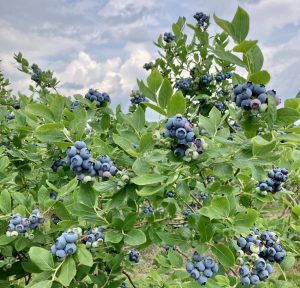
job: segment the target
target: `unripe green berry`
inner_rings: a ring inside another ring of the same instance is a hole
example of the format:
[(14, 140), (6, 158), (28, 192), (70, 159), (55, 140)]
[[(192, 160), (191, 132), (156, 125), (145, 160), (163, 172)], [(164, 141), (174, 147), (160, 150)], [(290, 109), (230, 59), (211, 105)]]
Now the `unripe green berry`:
[(17, 237), (18, 236), (18, 232), (16, 231), (12, 231), (11, 234), (12, 237)]

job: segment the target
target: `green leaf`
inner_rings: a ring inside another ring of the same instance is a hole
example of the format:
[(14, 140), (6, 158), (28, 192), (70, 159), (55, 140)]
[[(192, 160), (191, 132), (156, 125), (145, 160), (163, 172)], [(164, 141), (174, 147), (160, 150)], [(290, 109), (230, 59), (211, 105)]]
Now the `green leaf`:
[(225, 269), (232, 267), (234, 265), (235, 259), (234, 255), (230, 249), (226, 245), (222, 244), (214, 244), (216, 245), (212, 246), (212, 252), (216, 257), (221, 264)]
[(162, 186), (145, 186), (140, 190), (138, 190), (136, 191), (137, 195), (138, 195), (142, 197), (149, 196), (159, 193), (164, 190)]
[(158, 97), (158, 101), (159, 105), (163, 108), (166, 108), (168, 105), (171, 97), (173, 93), (173, 89), (171, 84), (169, 80), (170, 79), (165, 78), (160, 89)]
[(25, 111), (30, 113), (36, 116), (41, 117), (49, 121), (54, 121), (54, 116), (50, 109), (45, 106), (45, 105), (37, 103), (32, 103), (28, 105), (27, 105), (25, 109)]
[(276, 144), (276, 140), (270, 141), (270, 142), (266, 140), (260, 136), (256, 136), (251, 140), (252, 144), (252, 151), (253, 155), (259, 156), (263, 156), (270, 152), (275, 148)]
[(5, 246), (10, 243), (14, 241), (16, 239), (13, 237), (8, 237), (5, 235), (1, 235), (0, 238), (0, 246)]
[(248, 52), (244, 54), (243, 60), (249, 73), (252, 74), (256, 73), (260, 71), (263, 65), (264, 59), (263, 55), (260, 48), (256, 45), (254, 46), (248, 50)]
[(227, 34), (231, 36), (233, 32), (232, 26), (230, 22), (226, 20), (219, 18), (214, 14), (214, 19), (217, 25), (221, 27)]
[(140, 131), (144, 128), (145, 124), (145, 112), (142, 107), (138, 106), (137, 110), (133, 113), (131, 119), (131, 123), (134, 129), (138, 130), (136, 131)]
[(59, 271), (58, 276), (57, 278), (60, 283), (65, 286), (69, 286), (69, 285), (74, 278), (76, 274), (76, 267), (75, 262), (72, 257), (67, 257), (64, 261)]
[(221, 219), (225, 217), (228, 217), (230, 213), (230, 204), (228, 199), (226, 198), (228, 197), (221, 196), (218, 196), (214, 197), (210, 205), (202, 208), (199, 211), (199, 213), (211, 219)]
[(153, 140), (152, 133), (145, 133), (147, 134), (143, 134), (140, 140), (139, 146), (138, 149), (139, 152), (143, 152), (148, 151), (153, 149), (154, 145), (155, 144)]
[(135, 229), (133, 229), (125, 236), (124, 241), (127, 245), (136, 246), (140, 245), (146, 242), (146, 236), (143, 231)]
[(53, 270), (54, 268), (53, 256), (52, 256), (51, 252), (45, 249), (38, 247), (31, 247), (29, 251), (29, 256), (31, 260), (40, 270), (45, 271)]
[(80, 264), (90, 267), (92, 267), (93, 263), (93, 257), (91, 253), (86, 247), (86, 246), (82, 244), (78, 244), (77, 246), (77, 250), (76, 257), (77, 257)]
[(54, 142), (64, 141), (65, 137), (63, 133), (64, 126), (62, 124), (54, 123), (47, 123), (49, 124), (40, 125), (40, 126), (36, 128), (35, 133), (36, 136), (40, 141), (45, 142), (49, 142), (47, 141)]
[(151, 170), (151, 166), (148, 163), (144, 158), (137, 158), (133, 164), (132, 167), (133, 172), (137, 175), (139, 175), (139, 176), (147, 173)]
[(247, 52), (250, 48), (257, 44), (258, 41), (256, 40), (245, 41), (247, 40), (244, 41), (235, 46), (233, 49), (234, 52), (239, 52), (243, 53)]
[(300, 112), (300, 98), (294, 98), (290, 99), (286, 99), (284, 102), (284, 107), (286, 108), (290, 108), (296, 110), (298, 112)]
[(179, 233), (175, 234), (171, 234), (167, 232), (157, 232), (157, 234), (162, 241), (166, 244), (170, 245), (174, 245), (178, 246), (182, 245), (186, 243), (186, 239), (182, 239), (182, 238)]
[(246, 65), (240, 58), (228, 51), (221, 50), (220, 48), (216, 49), (214, 51), (215, 56), (221, 59), (222, 60), (227, 61), (238, 66), (246, 68)]
[(232, 26), (232, 37), (236, 42), (240, 43), (244, 40), (245, 40), (248, 34), (249, 30), (249, 16), (247, 12), (240, 7), (239, 6), (234, 17), (231, 24)]
[(97, 197), (94, 189), (92, 188), (91, 184), (86, 184), (82, 183), (79, 190), (78, 197), (79, 202), (80, 202), (90, 207), (92, 207), (94, 206), (96, 201), (96, 197)]
[(232, 75), (232, 81), (233, 85), (240, 84), (242, 84), (246, 82), (247, 80), (238, 74), (234, 73)]
[(5, 214), (7, 214), (11, 212), (11, 198), (10, 194), (7, 190), (3, 190), (0, 195), (0, 207), (1, 211)]
[(7, 156), (3, 156), (5, 157), (0, 158), (0, 172), (3, 172), (3, 174), (8, 166), (9, 166), (10, 162), (8, 157)]
[(105, 242), (118, 243), (122, 241), (123, 237), (123, 235), (119, 232), (111, 231), (107, 231), (105, 234)]
[(142, 105), (143, 105), (150, 108), (155, 111), (162, 115), (166, 116), (167, 114), (164, 109), (163, 109), (160, 107), (148, 102), (143, 102)]
[(186, 109), (186, 101), (181, 91), (177, 91), (171, 98), (169, 102), (169, 104), (167, 108), (168, 114), (169, 117), (178, 114), (184, 114)]
[(199, 220), (198, 225), (198, 231), (200, 231), (199, 236), (201, 243), (205, 243), (209, 242), (212, 237), (214, 233), (213, 230), (213, 226), (211, 222), (207, 218), (203, 217), (202, 216)]
[(132, 181), (134, 184), (141, 185), (150, 185), (163, 182), (163, 181), (167, 179), (167, 177), (162, 175), (156, 174), (152, 173), (154, 174), (146, 174), (133, 178)]
[(173, 267), (180, 268), (182, 267), (183, 263), (182, 255), (181, 257), (180, 254), (172, 250), (171, 249), (168, 253), (168, 259)]
[(156, 68), (151, 71), (151, 73), (147, 79), (147, 82), (149, 87), (153, 92), (157, 92), (161, 85), (163, 81), (163, 77)]
[(50, 288), (52, 287), (52, 283), (54, 283), (50, 280), (45, 280), (40, 282), (39, 282), (33, 285), (27, 286), (25, 287), (36, 288)]
[(153, 101), (156, 102), (156, 95), (152, 90), (147, 87), (143, 81), (141, 81), (137, 80), (139, 88), (139, 89), (142, 93), (144, 96)]
[(293, 109), (287, 108), (282, 108), (277, 110), (277, 118), (276, 125), (284, 126), (284, 127), (294, 123), (295, 122), (300, 119), (300, 113)]
[(269, 127), (271, 128), (269, 129), (273, 129), (273, 127), (276, 121), (277, 117), (277, 105), (275, 100), (273, 96), (272, 95), (268, 95), (268, 105), (267, 116), (267, 120), (266, 118)]
[(248, 232), (250, 227), (254, 224), (259, 215), (259, 213), (255, 210), (250, 208), (246, 210), (237, 214), (234, 219), (234, 224), (235, 230), (242, 234)]
[(269, 73), (267, 71), (263, 70), (260, 71), (256, 73), (252, 74), (249, 75), (249, 81), (252, 81), (253, 83), (262, 84), (266, 85), (270, 81), (271, 77)]

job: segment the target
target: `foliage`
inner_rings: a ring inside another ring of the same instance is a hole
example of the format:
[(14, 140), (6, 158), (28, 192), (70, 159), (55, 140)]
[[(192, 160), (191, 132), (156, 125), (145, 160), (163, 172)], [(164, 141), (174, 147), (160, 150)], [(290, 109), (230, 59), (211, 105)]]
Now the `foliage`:
[[(270, 96), (266, 112), (244, 111), (231, 102), (233, 85), (251, 81), (255, 84), (267, 84), (270, 78), (269, 73), (263, 69), (263, 56), (256, 40), (247, 40), (250, 19), (245, 11), (239, 8), (231, 22), (214, 16), (215, 21), (223, 31), (211, 37), (208, 33), (210, 20), (198, 12), (195, 25), (187, 24), (184, 16), (172, 25), (172, 31), (158, 38), (155, 44), (159, 49), (159, 58), (144, 67), (151, 72), (146, 81), (138, 80), (140, 94), (148, 99), (138, 103), (133, 111), (126, 114), (119, 105), (115, 111), (76, 94), (76, 106), (72, 100), (59, 94), (57, 84), (52, 72), (39, 70), (19, 54), (14, 57), (21, 66), (20, 70), (32, 76), (38, 70), (39, 81), (34, 77), (35, 87), (31, 96), (20, 94), (14, 99), (5, 88), (8, 83), (1, 77), (0, 131), (1, 135), (0, 158), (0, 287), (112, 287), (199, 287), (199, 283), (191, 278), (184, 266), (195, 255), (202, 255), (217, 262), (216, 275), (208, 279), (206, 287), (240, 287), (237, 238), (248, 235), (253, 224), (263, 231), (268, 229), (280, 236), (281, 244), (287, 253), (284, 262), (275, 264), (272, 276), (257, 287), (298, 287), (300, 283), (299, 275), (293, 272), (293, 265), (299, 265), (300, 243), (299, 165), (300, 161), (299, 141), (300, 128), (293, 123), (300, 119), (300, 97), (286, 100), (282, 108), (278, 109)], [(73, 146), (76, 141), (84, 141), (93, 154), (92, 162), (106, 154), (119, 170), (114, 177), (78, 177), (64, 162), (67, 148)], [(180, 113), (192, 123), (194, 137), (206, 144), (202, 154), (187, 161), (175, 155), (171, 148), (175, 143), (173, 138), (163, 138), (167, 118), (173, 118)], [(8, 224), (14, 214), (29, 217), (32, 211), (38, 208), (45, 222), (24, 233), (6, 234)], [(290, 174), (277, 193), (258, 193), (256, 184), (264, 181), (268, 172), (277, 167), (287, 168)], [(151, 123), (145, 119), (145, 109), (153, 109), (165, 119)], [(191, 39), (183, 32), (187, 26), (194, 34)], [(147, 260), (145, 251), (151, 248), (151, 260)], [(55, 253), (67, 247), (68, 255)], [(16, 102), (21, 109), (14, 108), (9, 101)], [(5, 118), (13, 110), (14, 120)], [(243, 68), (246, 79), (238, 73)], [(73, 234), (69, 242), (65, 235)], [(167, 245), (174, 249), (159, 249)]]

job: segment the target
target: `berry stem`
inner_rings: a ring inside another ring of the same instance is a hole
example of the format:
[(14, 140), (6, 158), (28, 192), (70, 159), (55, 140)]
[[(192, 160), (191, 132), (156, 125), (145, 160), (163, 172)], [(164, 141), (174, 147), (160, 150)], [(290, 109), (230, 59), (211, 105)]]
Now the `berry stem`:
[(125, 271), (121, 272), (127, 277), (132, 286), (132, 287), (137, 288), (131, 278), (129, 274)]

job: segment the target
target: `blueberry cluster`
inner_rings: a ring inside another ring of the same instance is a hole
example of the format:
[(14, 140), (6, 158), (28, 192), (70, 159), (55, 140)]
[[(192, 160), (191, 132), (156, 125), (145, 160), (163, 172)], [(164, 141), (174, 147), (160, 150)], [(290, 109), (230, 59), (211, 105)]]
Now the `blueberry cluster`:
[(145, 205), (143, 208), (143, 212), (146, 214), (151, 213), (153, 213), (153, 208), (149, 205)]
[(90, 229), (87, 234), (85, 238), (81, 241), (84, 243), (85, 243), (87, 248), (96, 248), (103, 244), (105, 236), (105, 231), (104, 227), (95, 227), (97, 228)]
[(232, 73), (230, 72), (228, 72), (224, 74), (222, 72), (218, 72), (215, 77), (215, 79), (217, 82), (221, 82), (227, 79), (230, 79), (232, 75)]
[(175, 88), (177, 88), (185, 92), (186, 92), (191, 88), (192, 84), (192, 78), (186, 78), (178, 80), (175, 84)]
[(262, 195), (267, 195), (268, 192), (273, 194), (278, 192), (282, 190), (281, 184), (284, 182), (288, 179), (288, 170), (284, 168), (275, 168), (268, 173), (268, 177), (265, 181), (257, 183), (258, 188), (258, 192)]
[(76, 241), (77, 241), (79, 237), (77, 231), (68, 230), (67, 232), (63, 232), (62, 235), (57, 238), (55, 242), (56, 243), (51, 246), (51, 253), (57, 257), (58, 261), (62, 261), (69, 255), (74, 255), (77, 249)]
[(129, 254), (128, 257), (129, 255), (129, 261), (137, 263), (139, 262), (139, 258), (140, 254), (139, 253), (136, 249), (132, 249)]
[(194, 19), (196, 19), (197, 23), (200, 27), (204, 27), (208, 25), (209, 23), (209, 16), (205, 14), (202, 12), (197, 12), (194, 16), (193, 15)]
[(52, 172), (56, 172), (59, 170), (57, 169), (63, 168), (67, 164), (65, 160), (60, 160), (62, 159), (58, 160), (54, 161), (54, 162), (51, 167), (51, 169), (54, 171)]
[(193, 257), (193, 261), (187, 263), (186, 266), (186, 270), (190, 275), (192, 279), (198, 280), (199, 284), (204, 286), (207, 282), (208, 278), (214, 277), (212, 276), (219, 271), (219, 267), (218, 265), (212, 257), (208, 256), (209, 257), (204, 257), (198, 254), (199, 253), (194, 253)]
[(148, 102), (150, 101), (139, 91), (137, 90), (134, 91), (133, 90), (130, 96), (131, 96), (130, 102), (131, 100), (132, 105), (134, 105), (135, 106), (141, 104), (139, 103)]
[(166, 43), (170, 43), (174, 41), (175, 40), (175, 36), (171, 33), (169, 32), (165, 32), (163, 38)]
[(148, 71), (149, 70), (151, 70), (154, 66), (155, 65), (151, 62), (147, 63), (146, 62), (143, 66), (144, 69)]
[(183, 210), (182, 213), (182, 214), (186, 220), (192, 213), (193, 213), (191, 209), (189, 208), (187, 208)]
[(280, 244), (279, 238), (275, 233), (268, 230), (261, 233), (258, 228), (252, 226), (251, 233), (246, 237), (240, 236), (237, 240), (237, 244), (240, 249), (238, 252), (239, 256), (237, 259), (237, 263), (241, 265), (239, 272), (241, 279), (241, 283), (244, 285), (257, 285), (261, 281), (265, 281), (269, 276), (272, 272), (273, 269), (271, 264), (267, 262), (274, 262), (281, 263), (284, 259), (286, 255), (286, 251), (282, 247)]
[(226, 110), (226, 106), (224, 102), (220, 102), (218, 101), (214, 103), (214, 105), (219, 111), (224, 112)]
[(30, 218), (22, 218), (20, 213), (15, 213), (11, 218), (8, 225), (6, 235), (9, 236), (16, 236), (20, 233), (24, 233), (28, 232), (29, 229), (34, 229), (44, 222), (44, 219), (42, 214), (41, 214), (39, 209), (34, 209), (29, 217)]
[(173, 246), (169, 245), (164, 245), (163, 249), (166, 251), (169, 251), (171, 248), (173, 251), (177, 251), (178, 249), (178, 247), (174, 245)]
[(82, 141), (76, 141), (75, 144), (67, 149), (67, 158), (66, 162), (70, 167), (79, 177), (79, 179), (83, 179), (84, 173), (88, 173), (89, 176), (93, 177), (97, 175), (101, 177), (103, 180), (107, 180), (110, 176), (114, 176), (118, 171), (115, 165), (108, 156), (102, 156), (99, 160), (93, 161), (91, 157), (91, 151), (86, 148), (86, 144)]
[(198, 199), (201, 201), (205, 201), (207, 198), (208, 197), (206, 193), (204, 192), (200, 192), (198, 195)]
[(72, 102), (70, 108), (71, 112), (74, 112), (75, 108), (79, 105), (79, 101), (77, 100), (76, 100)]
[(106, 93), (101, 93), (94, 89), (89, 89), (88, 93), (84, 97), (92, 102), (96, 101), (95, 102), (97, 107), (101, 107), (110, 102), (110, 96)]
[(209, 75), (205, 74), (206, 75), (202, 75), (200, 78), (200, 84), (203, 84), (205, 86), (209, 85), (209, 84), (211, 81), (211, 77)]
[(33, 75), (31, 76), (31, 80), (32, 80), (38, 84), (42, 81), (41, 80), (42, 70), (39, 68), (37, 64), (33, 64), (31, 67), (32, 71), (33, 71)]
[(178, 144), (184, 145), (190, 143), (191, 143), (196, 139), (195, 134), (193, 131), (193, 124), (192, 124), (185, 118), (181, 116), (183, 115), (177, 114), (176, 116), (169, 118), (166, 122), (166, 127), (165, 125), (166, 130), (164, 132), (164, 137), (168, 138), (172, 138)]
[(267, 91), (265, 86), (261, 84), (259, 85), (255, 85), (251, 82), (246, 82), (248, 83), (235, 85), (233, 89), (233, 100), (237, 106), (247, 111), (252, 110), (250, 109), (257, 110), (260, 112), (265, 112), (268, 106), (267, 101), (268, 103), (268, 95), (272, 95), (278, 106), (281, 102), (281, 98), (278, 96), (276, 96), (276, 90), (269, 90)]

